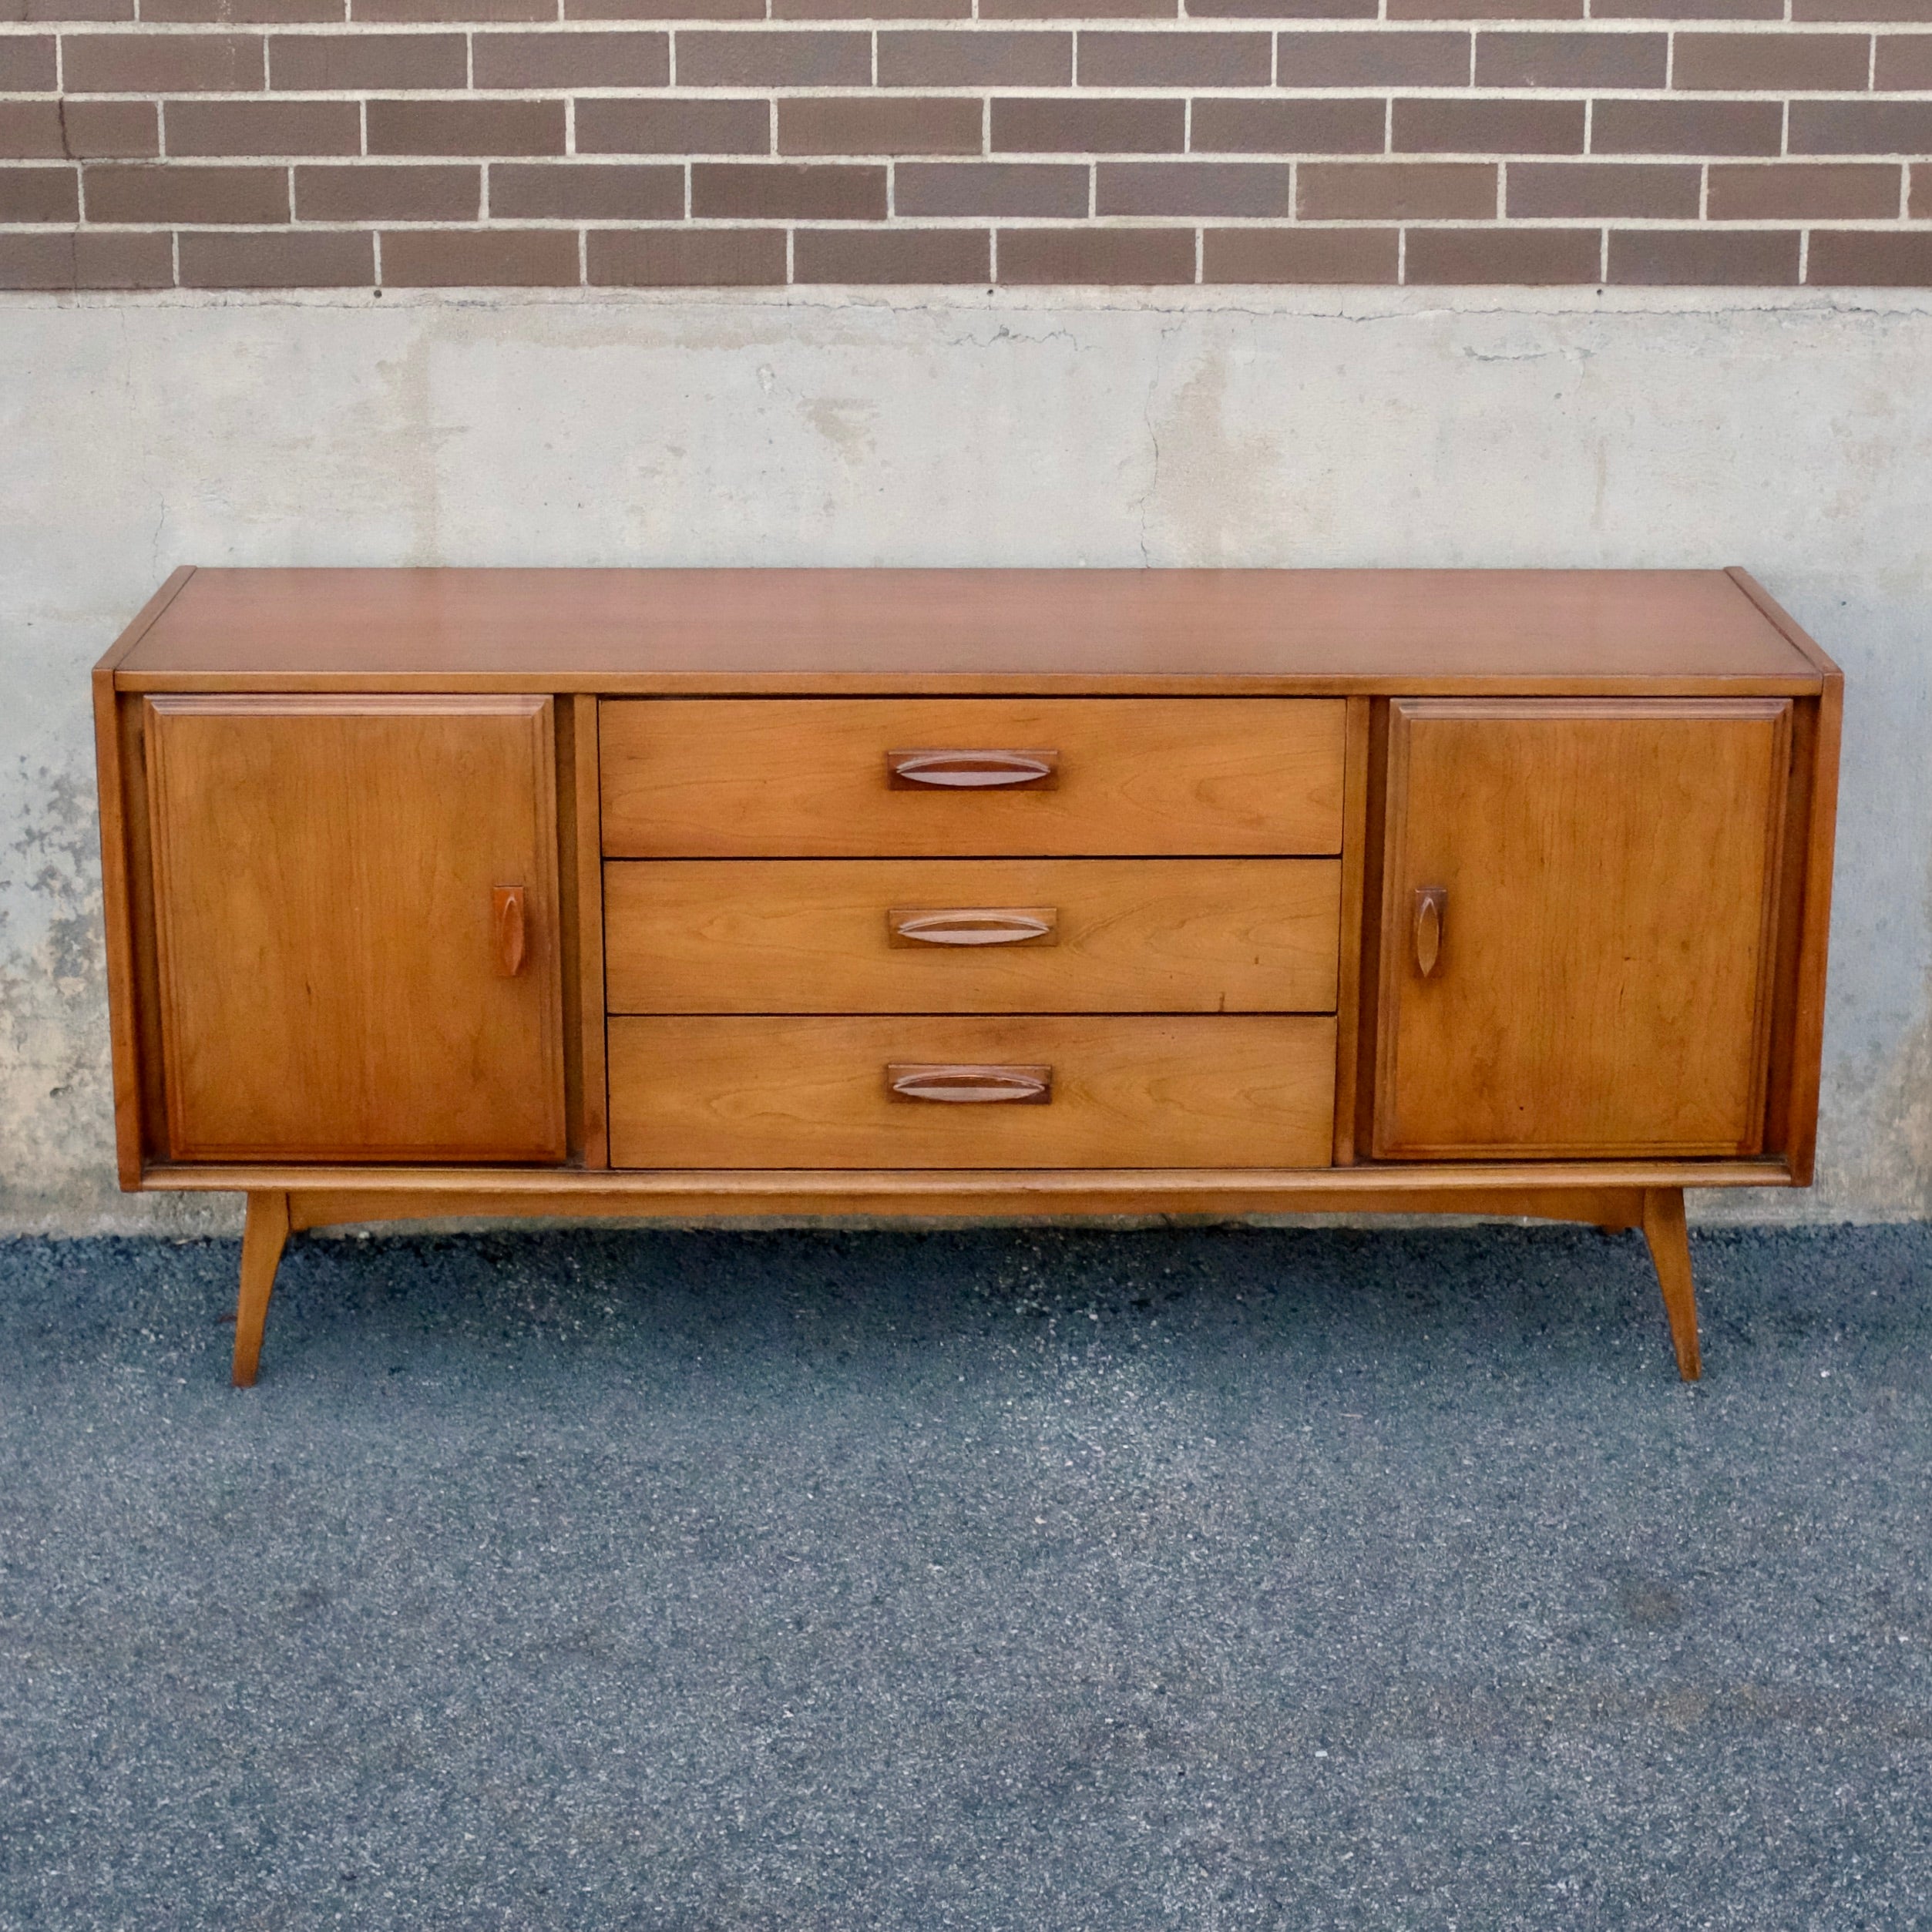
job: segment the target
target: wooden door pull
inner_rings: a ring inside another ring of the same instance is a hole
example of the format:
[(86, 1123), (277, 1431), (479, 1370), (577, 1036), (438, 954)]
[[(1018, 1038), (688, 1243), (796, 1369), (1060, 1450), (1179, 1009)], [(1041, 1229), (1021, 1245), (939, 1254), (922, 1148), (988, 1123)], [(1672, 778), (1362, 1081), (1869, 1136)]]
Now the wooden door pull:
[(1057, 751), (922, 749), (890, 751), (885, 754), (889, 788), (896, 789), (1058, 788), (1059, 754)]
[(527, 948), (525, 889), (522, 886), (494, 887), (492, 896), (492, 926), (497, 976), (516, 977), (525, 965)]
[(1446, 909), (1446, 891), (1443, 887), (1418, 888), (1414, 893), (1413, 935), (1416, 963), (1420, 974), (1425, 978), (1431, 976), (1437, 964), (1441, 946), (1443, 920)]
[(895, 1100), (966, 1104), (1000, 1103), (1037, 1105), (1051, 1102), (1053, 1070), (1050, 1064), (983, 1065), (888, 1063), (885, 1070), (889, 1094)]
[(932, 946), (967, 947), (993, 945), (1056, 944), (1058, 909), (1052, 907), (1023, 908), (892, 909), (888, 914), (889, 943), (895, 946)]

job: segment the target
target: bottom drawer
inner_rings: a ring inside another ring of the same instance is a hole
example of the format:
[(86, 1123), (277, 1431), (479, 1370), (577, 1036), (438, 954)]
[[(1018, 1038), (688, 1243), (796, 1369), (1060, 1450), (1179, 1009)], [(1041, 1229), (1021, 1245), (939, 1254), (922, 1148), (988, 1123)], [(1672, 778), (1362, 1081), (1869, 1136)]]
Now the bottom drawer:
[(613, 1167), (672, 1168), (1305, 1168), (1329, 1165), (1337, 1030), (1332, 1016), (983, 1016), (819, 1017), (612, 1017), (608, 1023), (610, 1127)]

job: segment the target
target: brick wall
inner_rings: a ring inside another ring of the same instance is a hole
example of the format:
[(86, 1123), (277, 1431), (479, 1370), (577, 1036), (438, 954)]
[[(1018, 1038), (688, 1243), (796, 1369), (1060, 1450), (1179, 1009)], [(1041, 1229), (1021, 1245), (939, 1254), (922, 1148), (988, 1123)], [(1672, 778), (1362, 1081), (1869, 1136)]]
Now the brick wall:
[(1932, 0), (0, 0), (0, 287), (53, 288), (927, 284), (1466, 283), (1932, 285)]

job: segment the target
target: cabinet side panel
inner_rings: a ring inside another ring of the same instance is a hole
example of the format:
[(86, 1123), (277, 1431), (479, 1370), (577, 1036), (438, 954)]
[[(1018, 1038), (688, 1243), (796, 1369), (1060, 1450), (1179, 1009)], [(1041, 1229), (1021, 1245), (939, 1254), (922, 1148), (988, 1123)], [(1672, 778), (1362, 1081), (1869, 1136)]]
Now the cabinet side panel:
[(1810, 762), (1803, 915), (1796, 972), (1789, 1082), (1782, 1125), (1786, 1154), (1795, 1184), (1810, 1185), (1814, 1171), (1825, 1006), (1843, 708), (1843, 677), (1834, 670), (1828, 674), (1818, 703), (1813, 754)]
[(120, 728), (111, 670), (102, 669), (93, 673), (92, 692), (96, 741), (107, 988), (109, 1013), (117, 1174), (121, 1188), (131, 1191), (139, 1186), (143, 1161), (136, 985), (131, 902), (131, 878)]

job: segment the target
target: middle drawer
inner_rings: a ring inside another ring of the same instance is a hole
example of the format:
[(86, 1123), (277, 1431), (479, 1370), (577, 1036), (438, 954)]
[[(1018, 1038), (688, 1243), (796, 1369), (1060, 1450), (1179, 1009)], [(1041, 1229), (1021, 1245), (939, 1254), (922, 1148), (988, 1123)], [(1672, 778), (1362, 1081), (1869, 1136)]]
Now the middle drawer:
[(1341, 866), (1337, 859), (612, 861), (604, 866), (607, 1006), (612, 1013), (644, 1014), (1166, 1012), (1328, 1013), (1336, 1005)]

